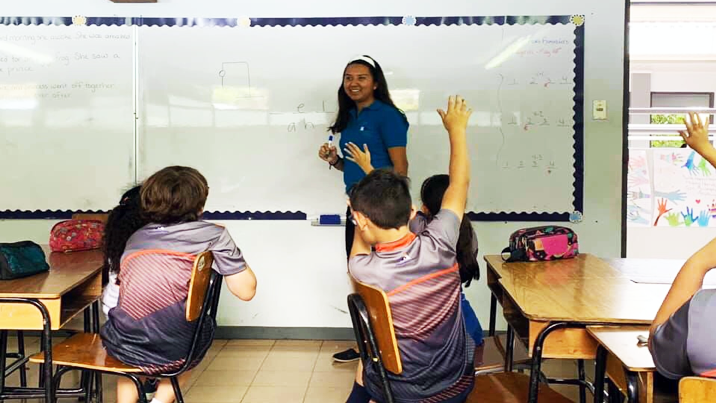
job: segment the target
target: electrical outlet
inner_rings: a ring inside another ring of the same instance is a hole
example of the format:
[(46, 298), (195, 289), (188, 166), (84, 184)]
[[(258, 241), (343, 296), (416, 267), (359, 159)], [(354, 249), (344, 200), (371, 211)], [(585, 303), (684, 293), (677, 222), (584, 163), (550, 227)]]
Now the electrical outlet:
[(607, 100), (593, 100), (593, 120), (607, 120)]

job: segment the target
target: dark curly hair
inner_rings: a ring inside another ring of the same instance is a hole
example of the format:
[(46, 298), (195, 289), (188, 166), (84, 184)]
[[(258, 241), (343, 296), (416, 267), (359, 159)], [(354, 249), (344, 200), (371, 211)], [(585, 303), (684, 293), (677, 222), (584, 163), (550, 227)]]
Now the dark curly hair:
[(141, 186), (135, 186), (123, 194), (118, 206), (112, 209), (109, 214), (105, 228), (103, 245), (104, 261), (104, 265), (106, 273), (119, 273), (120, 269), (120, 262), (128, 239), (139, 229), (148, 223), (141, 215), (140, 200), (140, 192)]
[[(478, 280), (480, 277), (479, 264), (477, 260), (477, 249), (473, 250), (473, 243), (477, 245), (477, 240), (469, 218), (464, 214), (460, 225), (458, 242), (456, 247), (457, 257), (461, 281), (468, 288), (473, 279)], [(449, 185), (449, 175), (444, 174), (440, 174), (429, 177), (423, 182), (420, 193), (422, 202), (428, 210), (431, 217), (436, 215), (440, 211), (444, 194)]]

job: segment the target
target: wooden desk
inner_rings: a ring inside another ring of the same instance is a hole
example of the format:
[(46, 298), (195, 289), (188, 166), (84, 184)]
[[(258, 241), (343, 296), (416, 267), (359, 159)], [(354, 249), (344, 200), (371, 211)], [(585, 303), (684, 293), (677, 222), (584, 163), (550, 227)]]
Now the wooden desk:
[[(59, 329), (101, 297), (102, 289), (101, 274), (103, 262), (103, 256), (101, 250), (65, 253), (50, 253), (49, 248), (43, 245), (50, 268), (48, 272), (14, 280), (0, 281), (0, 298), (26, 298), (37, 299), (47, 308), (50, 318), (52, 331)], [(0, 330), (43, 330), (43, 318), (38, 309), (28, 304), (0, 303)]]
[[(4, 386), (4, 380), (0, 382), (0, 400), (21, 398), (45, 398), (48, 402), (52, 401), (54, 385), (52, 381), (51, 330), (58, 330), (81, 312), (85, 312), (85, 331), (89, 330), (89, 307), (93, 305), (93, 326), (95, 331), (99, 331), (99, 306), (98, 302), (102, 292), (102, 276), (103, 256), (101, 250), (65, 253), (50, 253), (49, 247), (43, 246), (50, 268), (48, 272), (14, 280), (0, 281), (0, 350), (0, 355), (4, 357), (8, 330), (42, 330), (43, 334), (41, 347), (45, 353), (45, 363), (41, 368), (41, 377), (44, 381), (44, 388), (13, 388)], [(57, 397), (84, 397), (92, 378), (83, 376), (83, 387), (78, 390), (71, 390), (64, 394), (57, 392)], [(0, 360), (0, 375), (5, 373), (5, 360)], [(43, 305), (47, 314), (46, 319), (40, 309)], [(27, 358), (23, 356), (21, 363), (26, 362)]]
[[(666, 284), (641, 284), (632, 282), (623, 272), (614, 266), (627, 267), (631, 264), (645, 265), (643, 260), (611, 259), (609, 263), (589, 254), (582, 254), (573, 259), (544, 262), (519, 262), (507, 263), (498, 255), (484, 257), (487, 263), (487, 281), (495, 300), (502, 305), (505, 318), (509, 324), (508, 333), (513, 331), (524, 340), (533, 359), (532, 368), (530, 402), (536, 401), (541, 358), (590, 359), (596, 358), (598, 343), (586, 332), (585, 325), (608, 324), (650, 324), (668, 291), (670, 286)], [(681, 261), (654, 261), (654, 270), (681, 264)]]
[(608, 376), (623, 394), (627, 395), (629, 403), (641, 402), (654, 403), (654, 373), (656, 369), (647, 346), (638, 344), (637, 336), (641, 335), (648, 338), (649, 326), (622, 326), (616, 327), (594, 326), (588, 326), (587, 331), (600, 345), (597, 354), (597, 367), (595, 375), (595, 402), (603, 400), (603, 383), (604, 375)]

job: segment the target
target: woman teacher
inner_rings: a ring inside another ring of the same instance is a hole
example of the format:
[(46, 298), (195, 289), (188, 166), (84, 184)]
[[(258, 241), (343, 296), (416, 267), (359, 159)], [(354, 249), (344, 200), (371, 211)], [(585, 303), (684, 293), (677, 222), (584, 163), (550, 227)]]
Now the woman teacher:
[[(340, 133), (339, 149), (344, 150), (349, 142), (370, 151), (370, 162), (375, 169), (392, 168), (398, 173), (408, 176), (408, 165), (406, 147), (409, 124), (403, 112), (395, 106), (390, 96), (388, 85), (381, 66), (372, 58), (366, 55), (354, 58), (345, 67), (338, 93), (339, 110), (335, 122), (328, 129), (334, 134)], [(340, 156), (335, 146), (325, 143), (320, 147), (319, 157), (328, 163), (330, 167), (342, 172), (346, 193), (366, 175), (363, 170), (347, 153), (345, 158)], [(353, 244), (354, 226), (350, 218), (350, 208), (347, 212), (345, 239), (347, 257)], [(351, 349), (333, 356), (336, 361), (346, 362), (359, 359), (358, 353)]]

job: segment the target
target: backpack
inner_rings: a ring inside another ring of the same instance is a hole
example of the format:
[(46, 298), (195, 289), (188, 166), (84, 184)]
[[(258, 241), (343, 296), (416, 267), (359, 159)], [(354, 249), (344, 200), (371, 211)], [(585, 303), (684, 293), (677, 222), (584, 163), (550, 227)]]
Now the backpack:
[(502, 251), (503, 260), (510, 262), (517, 261), (544, 261), (573, 258), (579, 254), (578, 241), (577, 234), (573, 232), (570, 228), (558, 226), (543, 226), (528, 228), (518, 230), (512, 233), (509, 239), (509, 246)]
[(57, 223), (51, 230), (49, 243), (50, 247), (53, 252), (64, 252), (79, 251), (97, 249), (101, 247), (105, 227), (103, 222), (96, 220), (82, 220), (72, 219)]
[(22, 241), (13, 243), (0, 243), (0, 280), (9, 280), (28, 276), (50, 270), (46, 260), (45, 253), (39, 245), (30, 241)]

